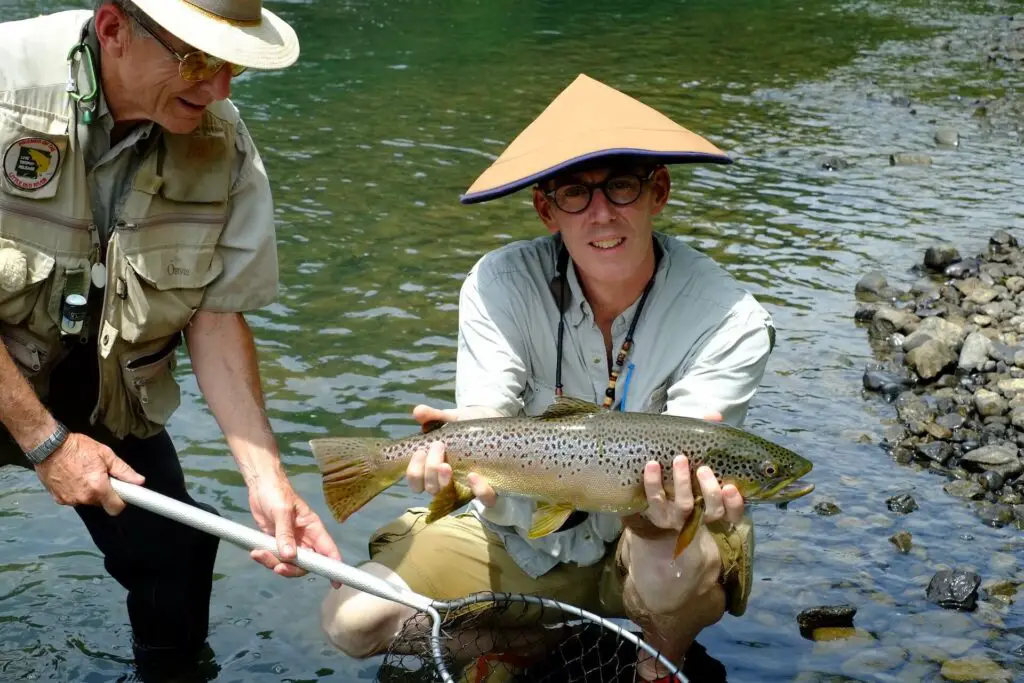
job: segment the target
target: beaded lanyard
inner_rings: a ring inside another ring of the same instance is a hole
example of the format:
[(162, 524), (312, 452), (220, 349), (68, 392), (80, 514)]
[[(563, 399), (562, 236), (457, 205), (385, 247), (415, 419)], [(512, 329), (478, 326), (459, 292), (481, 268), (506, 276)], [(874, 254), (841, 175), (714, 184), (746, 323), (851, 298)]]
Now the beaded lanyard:
[[(655, 241), (655, 270), (645, 287), (631, 322), (629, 329), (610, 372), (609, 379), (602, 405), (603, 409), (610, 409), (614, 400), (617, 381), (628, 354), (633, 344), (633, 336), (640, 316), (654, 282), (657, 271), (657, 266), (661, 256), (660, 246)], [(557, 358), (556, 363), (555, 396), (563, 396), (561, 376), (564, 327), (565, 293), (566, 276), (569, 259), (568, 252), (563, 245), (560, 252), (557, 265), (558, 276), (560, 280), (559, 303), (560, 314), (556, 350)]]

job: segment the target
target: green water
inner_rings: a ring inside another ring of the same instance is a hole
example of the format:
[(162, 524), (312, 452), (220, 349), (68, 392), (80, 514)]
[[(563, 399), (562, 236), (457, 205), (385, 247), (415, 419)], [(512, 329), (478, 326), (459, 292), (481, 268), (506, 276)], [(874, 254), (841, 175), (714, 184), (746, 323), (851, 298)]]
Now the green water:
[[(1016, 649), (1024, 639), (1021, 611), (984, 602), (976, 614), (950, 613), (924, 601), (924, 586), (944, 565), (974, 568), (985, 579), (1024, 581), (1020, 532), (981, 526), (967, 507), (942, 492), (942, 479), (893, 464), (877, 444), (892, 408), (861, 395), (860, 375), (871, 353), (863, 332), (853, 326), (853, 285), (866, 270), (880, 267), (901, 280), (933, 240), (950, 240), (963, 251), (979, 250), (994, 229), (1021, 227), (1019, 134), (972, 117), (966, 98), (1002, 93), (1015, 79), (984, 63), (977, 52), (935, 50), (934, 35), (980, 26), (1013, 7), (1007, 3), (894, 0), (890, 2), (563, 2), (410, 0), (406, 2), (272, 2), (268, 5), (294, 24), (302, 40), (302, 60), (285, 73), (243, 75), (233, 92), (266, 162), (276, 197), (281, 286), (278, 302), (249, 317), (259, 344), (268, 409), (288, 469), (304, 498), (328, 518), (306, 441), (325, 434), (401, 436), (416, 429), (408, 414), (414, 404), (452, 405), (458, 289), (465, 272), (487, 250), (543, 231), (524, 194), (472, 208), (459, 205), (457, 196), (551, 99), (581, 71), (636, 96), (710, 138), (738, 160), (733, 166), (680, 168), (673, 173), (673, 199), (658, 228), (684, 235), (746, 283), (777, 319), (778, 344), (746, 426), (815, 460), (816, 493), (784, 510), (757, 509), (757, 577), (745, 617), (726, 617), (698, 639), (737, 681), (937, 680), (942, 660), (963, 655), (988, 658), (1024, 676)], [(54, 505), (31, 474), (0, 471), (0, 624), (0, 680), (121, 681), (128, 671), (128, 633), (122, 595), (72, 511)], [(353, 662), (328, 647), (317, 624), (324, 579), (284, 580), (253, 564), (245, 553), (225, 544), (219, 554), (210, 639), (220, 670), (217, 681), (371, 680), (378, 661)], [(249, 525), (245, 487), (183, 362), (184, 401), (170, 428), (195, 496)], [(409, 505), (424, 502), (400, 484), (332, 531), (348, 562), (364, 560), (369, 533)], [(800, 638), (794, 616), (806, 606), (856, 604), (856, 624), (873, 639), (817, 644)], [(4, 21), (80, 4), (0, 0)], [(960, 151), (935, 149), (930, 139), (936, 122), (956, 125), (965, 141)], [(921, 150), (936, 157), (930, 168), (889, 168), (888, 153)], [(914, 494), (921, 509), (903, 518), (886, 510), (884, 499), (903, 490)], [(915, 552), (898, 556), (886, 538), (901, 528), (914, 533)], [(835, 153), (854, 163), (840, 173), (820, 170), (819, 157)], [(810, 509), (820, 499), (838, 503), (843, 514), (821, 518)], [(893, 93), (912, 96), (915, 112), (889, 103)]]

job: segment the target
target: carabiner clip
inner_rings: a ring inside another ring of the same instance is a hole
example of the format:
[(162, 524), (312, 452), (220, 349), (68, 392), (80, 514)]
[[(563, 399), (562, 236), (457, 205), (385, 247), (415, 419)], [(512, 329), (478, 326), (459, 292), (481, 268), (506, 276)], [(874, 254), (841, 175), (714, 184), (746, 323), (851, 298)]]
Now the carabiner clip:
[[(87, 125), (93, 122), (93, 112), (99, 92), (98, 80), (91, 48), (86, 43), (82, 42), (72, 47), (67, 56), (68, 64), (68, 77), (66, 85), (66, 90), (71, 98), (76, 101), (83, 110), (83, 120)], [(79, 52), (84, 53), (84, 62), (86, 69), (86, 77), (90, 82), (91, 90), (86, 94), (81, 94), (78, 90), (78, 85), (74, 74), (75, 66), (75, 59)]]

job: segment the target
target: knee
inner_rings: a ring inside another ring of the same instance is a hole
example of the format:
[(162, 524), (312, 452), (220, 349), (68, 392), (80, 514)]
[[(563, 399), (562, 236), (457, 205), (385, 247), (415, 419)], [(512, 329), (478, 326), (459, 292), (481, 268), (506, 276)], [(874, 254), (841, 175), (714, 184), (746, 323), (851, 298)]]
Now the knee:
[(347, 586), (336, 589), (332, 589), (321, 603), (321, 627), (330, 643), (350, 657), (360, 659), (373, 656), (386, 650), (399, 631), (405, 619), (413, 614), (413, 610), (403, 605), (382, 599)]

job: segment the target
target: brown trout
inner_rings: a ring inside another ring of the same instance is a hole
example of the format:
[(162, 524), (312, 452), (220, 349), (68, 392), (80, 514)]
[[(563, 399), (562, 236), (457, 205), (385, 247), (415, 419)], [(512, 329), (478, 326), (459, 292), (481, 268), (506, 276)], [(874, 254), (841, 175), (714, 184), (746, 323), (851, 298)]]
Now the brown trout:
[(703, 519), (704, 505), (695, 471), (702, 465), (709, 466), (721, 485), (733, 483), (748, 503), (785, 503), (812, 492), (814, 485), (796, 482), (813, 468), (811, 462), (783, 447), (726, 424), (662, 414), (608, 411), (586, 401), (561, 397), (538, 417), (486, 418), (425, 426), (429, 431), (396, 440), (369, 438), (322, 438), (309, 441), (321, 472), (325, 498), (334, 518), (341, 522), (403, 477), (413, 453), (435, 441), (444, 441), (446, 458), (453, 471), (452, 483), (433, 497), (426, 522), (433, 522), (467, 503), (473, 496), (465, 482), (469, 471), (484, 476), (498, 494), (511, 494), (532, 499), (537, 505), (528, 536), (535, 539), (558, 530), (574, 510), (630, 515), (647, 508), (642, 471), (649, 460), (660, 462), (667, 496), (673, 495), (672, 462), (676, 455), (688, 456), (696, 508), (678, 537), (676, 556), (689, 544)]

